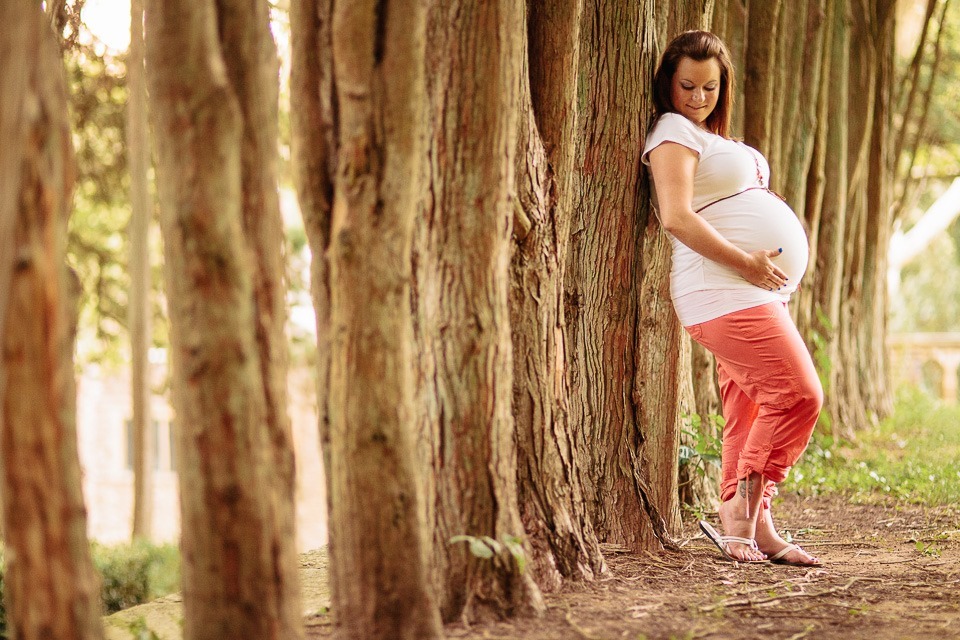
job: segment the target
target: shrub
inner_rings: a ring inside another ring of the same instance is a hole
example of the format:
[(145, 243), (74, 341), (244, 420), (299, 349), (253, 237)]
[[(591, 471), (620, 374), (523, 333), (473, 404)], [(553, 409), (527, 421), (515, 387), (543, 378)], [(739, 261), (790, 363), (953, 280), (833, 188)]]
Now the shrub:
[[(94, 543), (92, 547), (93, 561), (102, 579), (102, 599), (105, 613), (109, 614), (135, 605), (144, 603), (175, 591), (179, 587), (180, 565), (179, 549), (173, 544), (156, 545), (144, 542), (126, 544), (107, 546)], [(7, 625), (5, 605), (3, 571), (0, 569), (0, 639), (7, 639)], [(4, 568), (3, 547), (0, 543), (0, 568)]]
[(102, 579), (102, 600), (107, 614), (147, 602), (176, 590), (178, 586), (180, 570), (179, 552), (175, 545), (158, 545), (139, 541), (133, 543), (109, 546), (93, 544), (93, 561)]

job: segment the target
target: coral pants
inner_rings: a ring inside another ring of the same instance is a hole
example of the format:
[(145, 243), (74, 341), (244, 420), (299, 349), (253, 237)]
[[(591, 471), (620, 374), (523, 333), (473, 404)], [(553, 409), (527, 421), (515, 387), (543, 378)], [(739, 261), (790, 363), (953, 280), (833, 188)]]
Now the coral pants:
[(788, 312), (785, 303), (774, 302), (728, 314), (706, 322), (685, 327), (691, 337), (713, 354), (716, 359), (725, 425), (722, 440), (722, 471), (721, 500), (733, 498), (738, 481), (757, 471), (766, 481), (764, 505), (769, 509), (769, 498), (775, 491), (775, 483), (781, 482), (807, 446), (823, 402), (823, 391), (811, 357)]

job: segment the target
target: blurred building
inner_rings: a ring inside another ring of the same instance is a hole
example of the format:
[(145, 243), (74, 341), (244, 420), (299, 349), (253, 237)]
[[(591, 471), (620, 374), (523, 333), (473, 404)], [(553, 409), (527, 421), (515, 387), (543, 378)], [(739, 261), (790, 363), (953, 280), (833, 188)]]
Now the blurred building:
[[(132, 405), (128, 370), (109, 371), (96, 365), (86, 366), (78, 379), (77, 427), (90, 539), (105, 543), (127, 542), (131, 537), (133, 509), (133, 451), (130, 427)], [(289, 409), (293, 430), (297, 468), (297, 506), (298, 548), (302, 551), (314, 549), (327, 543), (325, 486), (319, 443), (314, 378), (306, 368), (291, 371), (289, 378)], [(177, 463), (174, 444), (176, 422), (166, 395), (153, 394), (151, 408), (154, 443), (153, 540), (157, 542), (175, 542), (179, 535), (180, 519), (178, 498)], [(163, 388), (166, 372), (162, 362), (152, 364), (152, 388)]]

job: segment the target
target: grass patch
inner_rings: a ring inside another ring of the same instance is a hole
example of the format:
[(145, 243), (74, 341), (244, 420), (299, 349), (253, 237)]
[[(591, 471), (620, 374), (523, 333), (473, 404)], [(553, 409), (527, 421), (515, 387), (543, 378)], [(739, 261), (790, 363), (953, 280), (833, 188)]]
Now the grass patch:
[(960, 470), (955, 463), (960, 457), (960, 406), (945, 405), (916, 389), (903, 389), (898, 393), (894, 414), (877, 427), (860, 432), (856, 442), (834, 442), (828, 437), (815, 436), (803, 457), (791, 473), (783, 488), (802, 495), (843, 494), (858, 502), (876, 503), (891, 500), (934, 506), (953, 505), (960, 494)]

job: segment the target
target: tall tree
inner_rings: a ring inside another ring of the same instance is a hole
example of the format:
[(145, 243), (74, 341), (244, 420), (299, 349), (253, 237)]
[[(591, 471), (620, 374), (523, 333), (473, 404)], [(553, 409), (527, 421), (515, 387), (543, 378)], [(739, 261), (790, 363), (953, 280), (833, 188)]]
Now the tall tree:
[(423, 4), (412, 0), (394, 5), (386, 14), (372, 1), (333, 3), (328, 56), (332, 56), (337, 155), (329, 252), (331, 353), (329, 398), (331, 511), (330, 527), (333, 604), (345, 637), (431, 638), (441, 636), (438, 611), (428, 579), (428, 562), (422, 504), (413, 444), (413, 322), (410, 300), (412, 277), (411, 251), (424, 161), (423, 142), (425, 15)]
[[(317, 349), (316, 375), (318, 427), (321, 451), (325, 471), (331, 469), (329, 406), (328, 392), (330, 376), (330, 284), (327, 251), (330, 244), (330, 224), (337, 150), (336, 135), (337, 114), (333, 97), (333, 67), (331, 35), (332, 17), (332, 0), (290, 0), (291, 41), (291, 140), (293, 178), (311, 255), (310, 270), (310, 286), (315, 314)], [(326, 472), (328, 519), (336, 508), (331, 499), (330, 475)], [(328, 540), (329, 555), (335, 555), (336, 540)], [(335, 575), (330, 574), (332, 591), (336, 592)]]
[(775, 90), (777, 64), (783, 62), (775, 54), (777, 47), (779, 18), (783, 0), (749, 0), (748, 4), (747, 39), (743, 71), (744, 97), (743, 107), (745, 123), (744, 130), (745, 142), (755, 148), (768, 149), (772, 147), (771, 142), (772, 121), (775, 115), (774, 102)]
[(557, 587), (562, 577), (591, 578), (606, 569), (587, 510), (576, 465), (580, 456), (569, 415), (568, 348), (565, 335), (564, 278), (573, 200), (572, 184), (575, 143), (580, 118), (575, 93), (579, 62), (582, 1), (553, 0), (529, 5), (529, 15), (517, 26), (523, 39), (520, 87), (519, 147), (517, 157), (517, 196), (513, 233), (516, 245), (512, 262), (512, 280), (510, 306), (514, 370), (513, 412), (515, 417), (518, 453), (518, 489), (523, 524), (534, 548), (533, 565), (541, 587)]
[[(419, 316), (415, 328), (420, 360), (417, 394), (420, 401), (421, 455), (424, 459), (427, 517), (433, 531), (433, 570), (442, 614), (445, 620), (543, 610), (543, 602), (538, 587), (516, 556), (529, 555), (521, 546), (523, 528), (517, 498), (517, 459), (512, 408), (513, 362), (508, 304), (510, 253), (520, 103), (522, 4), (519, 0), (463, 0), (431, 5), (426, 36), (431, 43), (426, 60), (429, 109), (428, 175), (414, 252), (416, 282), (413, 303)], [(460, 535), (472, 536), (476, 542), (471, 553), (466, 543), (450, 543)]]
[[(282, 370), (274, 358), (276, 323), (283, 323), (273, 304), (275, 290), (263, 293), (278, 276), (264, 253), (275, 249), (244, 217), (244, 207), (260, 207), (254, 210), (269, 219), (268, 189), (275, 189), (275, 143), (260, 141), (250, 129), (264, 124), (249, 100), (270, 114), (272, 72), (266, 8), (257, 4), (149, 0), (147, 4), (147, 62), (158, 151), (158, 175), (170, 310), (174, 405), (179, 425), (178, 454), (180, 468), (185, 638), (299, 638), (304, 634), (296, 582), (296, 559), (291, 525), (286, 518), (292, 512), (288, 453), (283, 448), (275, 378)], [(224, 58), (225, 54), (248, 60), (250, 75), (239, 74)], [(264, 219), (257, 224), (274, 225), (278, 222)]]
[(574, 183), (575, 203), (565, 283), (571, 389), (571, 420), (578, 428), (582, 475), (588, 506), (599, 538), (640, 550), (671, 544), (669, 531), (679, 523), (676, 465), (682, 414), (692, 408), (682, 395), (689, 387), (689, 357), (682, 357), (683, 337), (668, 298), (669, 247), (654, 216), (649, 212), (647, 182), (641, 178), (640, 152), (652, 107), (649, 88), (663, 42), (681, 30), (708, 27), (712, 3), (693, 0), (665, 3), (610, 3), (585, 0), (585, 20), (581, 35), (579, 110), (584, 115), (577, 141)]
[(283, 634), (301, 633), (299, 624), (293, 624), (291, 610), (299, 600), (299, 580), (295, 525), (295, 469), (292, 428), (288, 412), (288, 354), (285, 270), (283, 251), (285, 240), (278, 191), (279, 59), (270, 27), (270, 8), (268, 3), (256, 0), (216, 0), (218, 33), (229, 80), (238, 101), (242, 119), (241, 161), (241, 222), (252, 260), (253, 330), (260, 372), (259, 380), (265, 405), (264, 426), (266, 431), (268, 456), (267, 465), (273, 496), (268, 503), (271, 511), (269, 521), (275, 529), (270, 540), (284, 542), (275, 546), (277, 599), (287, 609), (288, 623), (292, 625)]
[(858, 360), (864, 373), (862, 390), (867, 408), (879, 417), (887, 415), (892, 411), (892, 397), (886, 345), (888, 305), (887, 269), (889, 245), (894, 223), (893, 197), (890, 177), (894, 176), (896, 159), (892, 150), (895, 44), (896, 22), (896, 2), (892, 0), (874, 0), (871, 6), (871, 38), (877, 53), (874, 101), (865, 207), (867, 212), (864, 264), (864, 282), (862, 304), (865, 314), (859, 340), (866, 357)]
[(0, 335), (4, 344), (0, 368), (0, 471), (6, 568), (4, 579), (7, 619), (14, 637), (30, 640), (45, 638), (88, 640), (103, 638), (100, 611), (99, 582), (90, 557), (76, 436), (74, 375), (72, 357), (76, 315), (76, 281), (64, 266), (66, 230), (74, 172), (63, 68), (57, 41), (38, 3), (25, 0), (0, 3), (0, 142), (4, 150), (0, 163)]
[(130, 183), (131, 214), (129, 228), (130, 243), (129, 270), (130, 274), (129, 325), (131, 349), (131, 377), (132, 411), (130, 428), (133, 435), (134, 504), (132, 534), (134, 538), (150, 539), (152, 527), (152, 513), (154, 440), (152, 436), (150, 413), (149, 354), (151, 329), (149, 229), (152, 212), (148, 178), (150, 159), (146, 103), (146, 84), (144, 76), (143, 27), (143, 0), (131, 0), (130, 45), (126, 61), (128, 98), (127, 111), (127, 148)]
[(424, 134), (420, 127), (425, 105), (424, 68), (425, 11), (420, 3), (409, 2), (391, 13), (379, 16), (374, 2), (336, 3), (326, 0), (295, 0), (291, 6), (293, 61), (291, 73), (293, 141), (297, 187), (312, 254), (312, 288), (317, 319), (320, 429), (329, 486), (331, 584), (335, 613), (345, 637), (427, 638), (440, 636), (439, 618), (428, 571), (422, 487), (414, 456), (413, 318), (410, 303), (413, 265), (411, 255), (417, 203), (425, 168)]
[[(811, 320), (808, 344), (814, 343), (820, 352), (820, 361), (826, 368), (821, 374), (826, 380), (825, 414), (836, 419), (842, 399), (837, 392), (841, 295), (843, 290), (848, 204), (848, 100), (850, 45), (849, 0), (828, 0), (826, 37), (831, 44), (824, 48), (824, 70), (829, 86), (822, 126), (825, 130), (822, 198), (818, 202), (808, 200), (808, 209), (813, 206), (814, 214), (807, 217), (816, 228), (813, 240), (816, 249), (810, 253), (813, 270), (810, 280), (811, 295), (809, 312)], [(832, 420), (829, 429), (839, 435), (842, 426)]]

